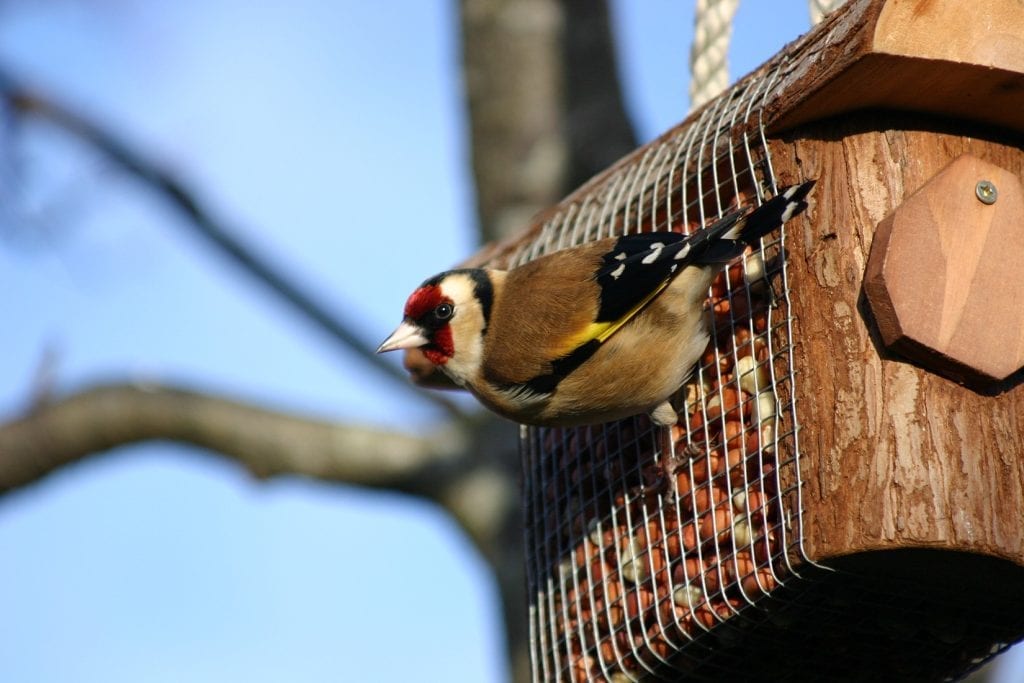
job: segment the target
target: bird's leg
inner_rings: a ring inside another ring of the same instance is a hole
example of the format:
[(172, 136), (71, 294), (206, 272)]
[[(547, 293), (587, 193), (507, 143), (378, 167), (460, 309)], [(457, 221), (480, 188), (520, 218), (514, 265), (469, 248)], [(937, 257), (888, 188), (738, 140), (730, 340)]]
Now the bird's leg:
[(666, 400), (650, 411), (650, 418), (654, 427), (659, 434), (660, 449), (663, 456), (667, 457), (673, 452), (672, 443), (673, 439), (671, 427), (675, 425), (678, 420), (678, 416), (676, 412)]
[(705, 450), (691, 442), (689, 442), (684, 445), (677, 444), (675, 448), (665, 451), (671, 454), (668, 461), (667, 468), (671, 474), (675, 474), (686, 469), (689, 463), (698, 457), (705, 455)]

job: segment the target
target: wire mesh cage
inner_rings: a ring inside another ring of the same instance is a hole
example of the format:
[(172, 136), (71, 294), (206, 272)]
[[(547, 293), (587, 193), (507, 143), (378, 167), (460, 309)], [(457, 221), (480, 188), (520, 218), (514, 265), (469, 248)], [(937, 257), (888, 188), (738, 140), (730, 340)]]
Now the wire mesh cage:
[[(673, 401), (681, 420), (671, 429), (656, 428), (644, 415), (605, 425), (573, 428), (521, 428), (533, 678), (542, 681), (727, 680), (863, 680), (882, 671), (898, 680), (953, 680), (1024, 635), (1024, 619), (1007, 604), (1024, 605), (1019, 573), (986, 594), (959, 589), (978, 565), (956, 569), (957, 561), (943, 556), (944, 574), (922, 582), (918, 556), (876, 554), (820, 565), (805, 551), (805, 453), (801, 450), (790, 277), (785, 228), (727, 268), (712, 284), (706, 306), (713, 337), (693, 375)], [(609, 236), (663, 230), (692, 233), (737, 205), (758, 204), (801, 177), (775, 177), (764, 109), (800, 65), (783, 53), (683, 123), (613, 167), (551, 210), (533, 235), (506, 257), (512, 267), (554, 251)], [(993, 559), (992, 576), (1008, 570)]]
[[(732, 621), (797, 573), (793, 560), (806, 561), (800, 548), (800, 484), (797, 418), (791, 386), (795, 379), (790, 353), (784, 235), (780, 234), (726, 269), (712, 285), (706, 315), (711, 317), (712, 340), (678, 401), (683, 416), (672, 430), (655, 429), (644, 416), (608, 425), (567, 429), (525, 428), (522, 435), (530, 583), (535, 674), (537, 680), (633, 680), (662, 671), (692, 667), (680, 654), (703, 636)], [(516, 265), (558, 249), (613, 235), (661, 230), (691, 233), (736, 205), (758, 202), (778, 189), (763, 131), (757, 124), (758, 110), (776, 75), (771, 70), (721, 96), (694, 121), (669, 133), (579, 197), (563, 203), (532, 242), (524, 245), (511, 262)]]

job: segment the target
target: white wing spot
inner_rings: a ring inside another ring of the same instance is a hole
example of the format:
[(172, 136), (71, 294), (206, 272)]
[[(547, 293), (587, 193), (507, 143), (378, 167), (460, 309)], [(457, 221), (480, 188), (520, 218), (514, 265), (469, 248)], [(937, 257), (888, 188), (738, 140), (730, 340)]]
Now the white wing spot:
[(612, 278), (617, 280), (625, 271), (625, 264), (623, 263), (610, 273)]
[(747, 222), (746, 215), (744, 217), (738, 220), (727, 232), (722, 235), (722, 239), (729, 239), (733, 240), (738, 239)]
[(620, 252), (614, 256), (615, 259), (620, 261), (624, 260), (628, 257), (627, 256), (625, 252)]
[(690, 250), (691, 245), (687, 242), (674, 257), (675, 260), (680, 260), (686, 257)]
[(664, 248), (664, 244), (660, 242), (657, 242), (650, 245), (652, 252), (643, 258), (641, 262), (643, 264), (650, 264), (654, 262), (659, 258), (663, 248)]

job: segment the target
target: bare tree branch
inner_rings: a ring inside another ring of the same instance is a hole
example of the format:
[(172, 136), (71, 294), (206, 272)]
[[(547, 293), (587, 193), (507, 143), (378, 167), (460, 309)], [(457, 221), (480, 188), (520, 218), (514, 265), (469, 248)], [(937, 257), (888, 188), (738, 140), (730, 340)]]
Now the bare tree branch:
[(438, 503), (459, 522), (486, 555), (493, 555), (495, 539), (502, 534), (509, 508), (517, 509), (510, 460), (500, 447), (488, 442), (498, 438), (509, 444), (509, 426), (488, 418), (453, 423), (425, 437), (403, 434), (390, 430), (312, 419), (181, 388), (135, 384), (115, 384), (93, 387), (56, 401), (40, 404), (19, 418), (0, 425), (0, 494), (26, 486), (54, 471), (87, 457), (126, 445), (153, 440), (167, 440), (190, 444), (236, 461), (258, 478), (292, 475), (410, 494)]
[(157, 439), (178, 441), (206, 449), (236, 460), (258, 478), (290, 474), (375, 487), (402, 490), (426, 495), (431, 483), (419, 479), (424, 470), (459, 461), (466, 441), (457, 430), (422, 438), (384, 430), (321, 421), (274, 411), (223, 398), (178, 388), (133, 384), (115, 384), (92, 388), (53, 402), (38, 405), (27, 414), (0, 427), (0, 493), (21, 487), (59, 468), (93, 454), (128, 444)]
[(393, 431), (311, 419), (185, 389), (153, 385), (115, 384), (98, 386), (52, 402), (37, 405), (24, 416), (0, 425), (0, 494), (28, 485), (52, 472), (90, 456), (128, 445), (151, 440), (167, 440), (190, 444), (234, 460), (260, 478), (293, 475), (413, 495), (438, 504), (462, 526), (491, 567), (499, 587), (510, 642), (518, 646), (509, 651), (521, 681), (529, 666), (525, 644), (527, 629), (524, 587), (523, 541), (516, 481), (515, 426), (487, 414), (476, 420), (462, 420), (425, 437), (400, 434)]
[[(183, 182), (136, 150), (112, 131), (33, 89), (25, 86), (5, 71), (0, 70), (0, 94), (13, 112), (45, 121), (86, 142), (102, 153), (120, 169), (156, 192), (180, 212), (185, 219), (182, 223), (214, 247), (216, 251), (268, 288), (302, 316), (326, 333), (338, 344), (390, 378), (408, 388), (412, 388), (405, 373), (374, 352), (375, 344), (354, 331), (356, 327), (335, 313), (322, 301), (236, 235), (244, 231), (231, 229), (214, 215)], [(452, 403), (438, 394), (414, 389), (416, 395), (432, 402), (454, 417), (461, 417), (461, 411)]]

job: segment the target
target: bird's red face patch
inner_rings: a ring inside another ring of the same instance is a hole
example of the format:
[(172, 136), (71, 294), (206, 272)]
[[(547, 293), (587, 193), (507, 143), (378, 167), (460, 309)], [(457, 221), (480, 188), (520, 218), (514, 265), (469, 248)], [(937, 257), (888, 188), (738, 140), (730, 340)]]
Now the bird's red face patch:
[(404, 316), (408, 319), (417, 321), (438, 305), (443, 302), (443, 297), (441, 289), (438, 285), (426, 285), (415, 290), (410, 296), (406, 303), (404, 311)]
[(429, 361), (436, 365), (443, 365), (454, 355), (454, 346), (451, 328), (446, 318), (439, 318), (437, 314), (438, 307), (445, 303), (451, 311), (451, 300), (443, 295), (440, 285), (433, 284), (423, 286), (414, 291), (405, 304), (404, 317), (413, 322), (421, 328), (430, 343), (420, 348)]
[(432, 335), (432, 343), (422, 348), (423, 353), (428, 360), (436, 365), (444, 365), (451, 357), (454, 353), (454, 346), (450, 326), (446, 325)]

